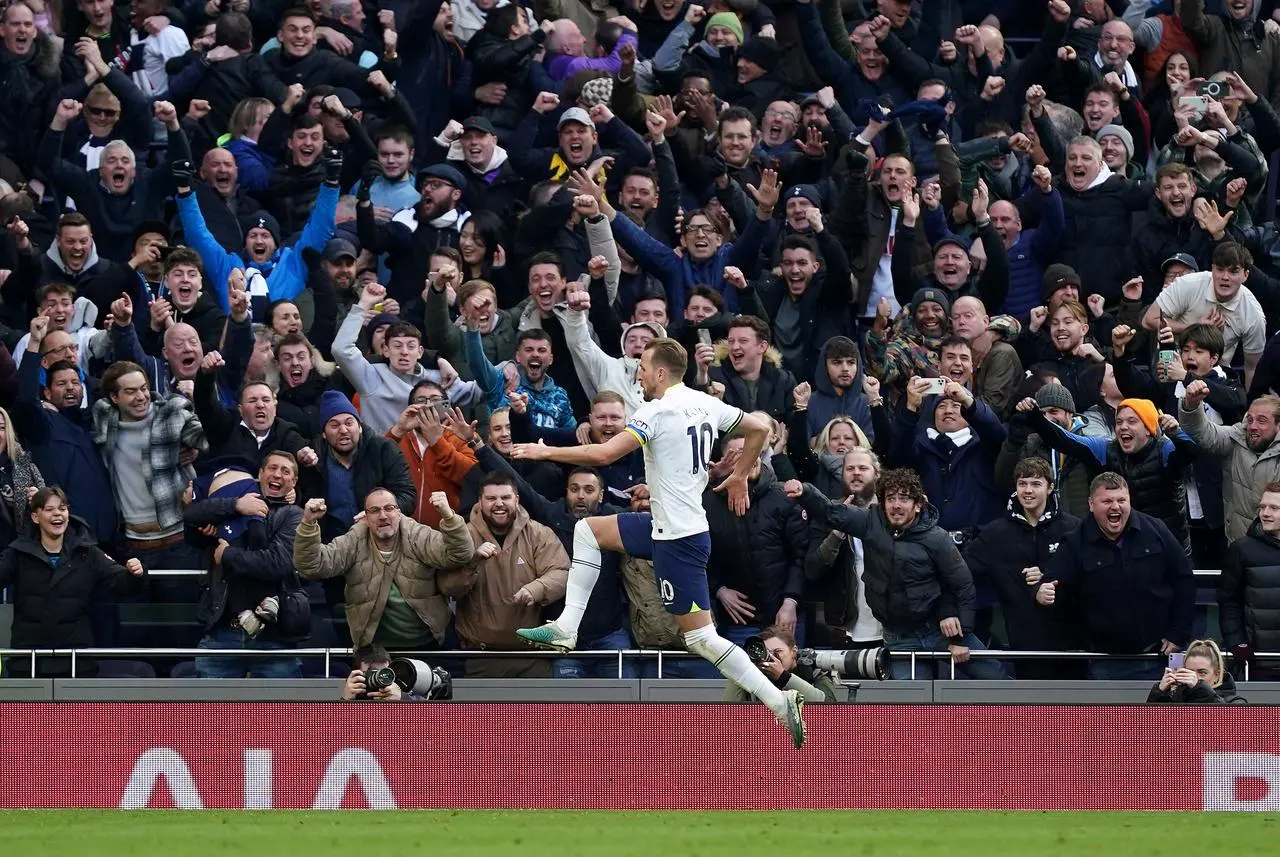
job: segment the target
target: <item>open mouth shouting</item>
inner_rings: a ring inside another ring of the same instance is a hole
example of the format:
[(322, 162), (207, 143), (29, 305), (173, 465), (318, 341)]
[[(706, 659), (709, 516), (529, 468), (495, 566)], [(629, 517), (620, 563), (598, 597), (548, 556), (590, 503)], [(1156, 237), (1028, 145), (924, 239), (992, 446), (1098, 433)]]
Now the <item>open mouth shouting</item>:
[(530, 379), (536, 379), (541, 377), (543, 373), (544, 365), (540, 359), (536, 358), (531, 358), (526, 363), (525, 370)]
[(123, 193), (128, 189), (129, 183), (128, 173), (122, 169), (115, 169), (108, 172), (107, 186), (109, 191), (113, 193)]
[(1116, 437), (1118, 444), (1124, 452), (1132, 452), (1136, 448), (1138, 440), (1136, 434), (1132, 429), (1125, 427), (1118, 427), (1116, 433)]

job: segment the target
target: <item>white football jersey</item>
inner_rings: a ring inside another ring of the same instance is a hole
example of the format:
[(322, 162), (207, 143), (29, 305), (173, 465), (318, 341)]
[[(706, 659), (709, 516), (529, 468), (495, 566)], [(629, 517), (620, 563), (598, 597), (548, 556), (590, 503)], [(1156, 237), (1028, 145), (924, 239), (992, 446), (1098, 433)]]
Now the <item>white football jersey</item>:
[(626, 427), (642, 444), (645, 464), (646, 480), (650, 492), (653, 540), (671, 540), (707, 532), (709, 528), (701, 497), (708, 483), (707, 469), (717, 437), (734, 431), (743, 417), (743, 411), (709, 395), (678, 384), (667, 389), (662, 398), (647, 402), (634, 413)]

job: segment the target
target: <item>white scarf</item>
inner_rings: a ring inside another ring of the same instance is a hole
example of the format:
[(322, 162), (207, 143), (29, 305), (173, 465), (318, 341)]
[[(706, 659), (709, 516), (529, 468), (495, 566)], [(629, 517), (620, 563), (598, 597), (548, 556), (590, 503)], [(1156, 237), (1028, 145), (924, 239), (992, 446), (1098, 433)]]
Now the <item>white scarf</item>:
[[(429, 221), (430, 225), (438, 229), (449, 229), (460, 232), (462, 227), (470, 217), (472, 213), (453, 209)], [(402, 210), (392, 217), (393, 222), (401, 223), (408, 227), (414, 233), (418, 227), (418, 222), (416, 214), (416, 208), (411, 207)]]
[(480, 175), (484, 175), (493, 170), (498, 168), (508, 160), (508, 152), (502, 146), (495, 146), (493, 153), (488, 163), (482, 169), (476, 169), (466, 162), (462, 150), (460, 140), (454, 140), (450, 145), (446, 156), (447, 160), (460, 162), (470, 171)]
[[(1130, 63), (1126, 61), (1124, 67), (1121, 77), (1124, 84), (1127, 88), (1133, 89), (1138, 87), (1139, 83), (1135, 73)], [(1104, 72), (1112, 70), (1104, 66), (1100, 51), (1095, 53), (1093, 60), (1096, 67)]]
[[(972, 432), (969, 426), (957, 431), (945, 433), (950, 439), (957, 449), (966, 445), (972, 438)], [(926, 432), (929, 440), (936, 440), (942, 433), (933, 428), (927, 428)]]

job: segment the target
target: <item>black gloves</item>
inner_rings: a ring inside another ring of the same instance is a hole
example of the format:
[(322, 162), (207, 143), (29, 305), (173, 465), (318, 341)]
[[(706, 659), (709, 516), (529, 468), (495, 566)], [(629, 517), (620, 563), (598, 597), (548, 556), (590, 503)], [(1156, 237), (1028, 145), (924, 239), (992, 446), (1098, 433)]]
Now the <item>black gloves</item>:
[(383, 173), (381, 166), (376, 160), (370, 160), (365, 165), (362, 172), (360, 187), (356, 196), (358, 204), (370, 201), (370, 196), (371, 186)]
[(328, 148), (323, 155), (323, 163), (325, 174), (325, 181), (336, 185), (340, 183), (340, 179), (343, 167), (343, 156), (340, 150), (333, 148)]
[(171, 173), (175, 188), (191, 188), (195, 170), (191, 161), (185, 160), (174, 161), (171, 167)]

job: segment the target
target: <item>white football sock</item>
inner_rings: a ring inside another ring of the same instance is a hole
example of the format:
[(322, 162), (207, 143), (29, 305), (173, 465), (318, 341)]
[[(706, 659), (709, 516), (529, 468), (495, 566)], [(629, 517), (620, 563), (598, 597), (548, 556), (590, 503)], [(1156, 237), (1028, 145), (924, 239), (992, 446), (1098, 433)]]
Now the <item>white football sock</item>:
[(564, 610), (555, 622), (565, 634), (577, 634), (590, 597), (599, 576), (602, 558), (597, 539), (587, 520), (583, 518), (575, 524), (572, 561), (568, 576)]
[(786, 706), (786, 697), (751, 660), (744, 650), (718, 634), (714, 625), (708, 625), (683, 634), (688, 652), (698, 655), (711, 662), (725, 677), (734, 682), (765, 705), (779, 717), (785, 716)]

